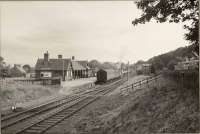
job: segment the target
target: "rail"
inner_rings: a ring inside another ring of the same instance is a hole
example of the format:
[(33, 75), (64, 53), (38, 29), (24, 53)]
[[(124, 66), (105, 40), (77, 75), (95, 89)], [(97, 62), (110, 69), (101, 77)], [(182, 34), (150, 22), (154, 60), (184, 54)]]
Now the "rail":
[[(31, 131), (36, 126), (41, 123), (45, 123), (43, 122), (48, 121), (53, 118), (55, 114), (56, 115), (52, 122), (49, 124), (50, 123), (45, 124), (46, 128), (40, 126), (39, 130), (42, 134), (42, 132), (47, 130), (61, 121), (65, 118), (67, 118), (71, 116), (87, 105), (91, 103), (97, 99), (101, 96), (115, 89), (117, 85), (120, 85), (122, 81), (118, 80), (109, 84), (107, 84), (102, 87), (98, 87), (93, 90), (85, 92), (82, 92), (77, 95), (73, 96), (70, 97), (72, 98), (66, 98), (64, 97), (62, 101), (62, 98), (60, 103), (58, 98), (58, 104), (57, 102), (53, 102), (48, 105), (48, 102), (46, 105), (38, 107), (33, 108), (18, 114), (9, 116), (8, 117), (4, 117), (3, 125), (4, 126), (0, 128), (5, 132), (10, 131), (14, 133), (21, 133), (23, 131)], [(35, 118), (39, 118), (37, 120), (33, 119)], [(16, 129), (17, 127), (17, 131), (12, 131)], [(62, 119), (59, 117), (63, 116), (63, 118)], [(18, 129), (17, 126), (21, 126)], [(78, 106), (80, 108), (77, 108), (77, 104)], [(86, 102), (83, 101), (86, 99)], [(62, 112), (61, 113), (61, 114), (58, 113)], [(33, 130), (33, 131), (37, 131), (35, 130)]]
[(35, 122), (33, 122), (29, 125), (28, 125), (24, 128), (20, 130), (16, 131), (16, 133), (14, 134), (19, 134), (26, 133), (26, 134), (30, 133), (41, 134), (45, 132), (57, 124), (65, 119), (70, 117), (72, 116), (79, 111), (91, 103), (99, 99), (101, 95), (104, 95), (111, 91), (115, 89), (118, 84), (120, 84), (120, 81), (116, 82), (115, 82), (109, 86), (99, 91), (93, 96), (85, 96), (77, 101), (73, 104), (66, 107), (67, 106), (64, 106), (58, 109), (56, 109), (52, 112), (46, 115), (45, 115), (39, 119)]
[(162, 74), (156, 74), (158, 75), (151, 76), (144, 79), (136, 82), (123, 87), (120, 89), (121, 93), (128, 92), (129, 92), (129, 88), (130, 89), (134, 90), (134, 88), (139, 87), (143, 86), (141, 85), (147, 84), (148, 86), (149, 83), (153, 81), (158, 82), (156, 81), (160, 78)]

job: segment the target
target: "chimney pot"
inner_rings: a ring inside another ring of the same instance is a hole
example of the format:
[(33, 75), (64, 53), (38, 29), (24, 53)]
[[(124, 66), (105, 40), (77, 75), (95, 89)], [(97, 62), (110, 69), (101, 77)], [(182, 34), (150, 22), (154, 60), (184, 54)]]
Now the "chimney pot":
[(44, 52), (44, 62), (48, 62), (49, 60), (49, 55), (48, 50), (45, 54)]
[(58, 55), (58, 59), (62, 59), (62, 55)]

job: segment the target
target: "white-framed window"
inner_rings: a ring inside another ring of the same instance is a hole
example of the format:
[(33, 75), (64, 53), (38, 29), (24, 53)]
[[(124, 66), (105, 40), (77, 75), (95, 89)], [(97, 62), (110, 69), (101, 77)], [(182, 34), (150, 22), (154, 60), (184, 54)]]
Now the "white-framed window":
[(41, 72), (40, 75), (41, 77), (48, 78), (52, 77), (52, 73), (50, 72)]

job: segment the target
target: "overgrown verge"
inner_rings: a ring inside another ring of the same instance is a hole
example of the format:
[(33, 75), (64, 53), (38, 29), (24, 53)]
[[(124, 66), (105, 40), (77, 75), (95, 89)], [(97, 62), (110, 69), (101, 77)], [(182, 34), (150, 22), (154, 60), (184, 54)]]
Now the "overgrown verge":
[(1, 86), (0, 93), (1, 103), (1, 107), (7, 107), (13, 105), (15, 105), (17, 103), (21, 103), (26, 102), (28, 101), (37, 99), (42, 97), (47, 96), (54, 94), (58, 92), (59, 88), (54, 86), (53, 87), (47, 86), (38, 85), (26, 84), (13, 81), (10, 81), (5, 84), (7, 85)]
[(165, 79), (161, 82), (167, 83), (163, 86), (157, 87), (158, 86), (148, 89), (146, 88), (140, 89), (131, 94), (127, 96), (123, 96), (119, 94), (103, 97), (96, 107), (85, 116), (81, 118), (75, 126), (75, 130), (68, 133), (74, 133), (79, 134), (83, 133), (92, 134), (133, 134), (166, 133), (188, 133), (199, 132), (199, 116), (200, 118), (199, 109), (199, 103), (198, 95), (195, 90), (191, 90), (186, 88), (180, 88), (177, 84), (169, 80)]

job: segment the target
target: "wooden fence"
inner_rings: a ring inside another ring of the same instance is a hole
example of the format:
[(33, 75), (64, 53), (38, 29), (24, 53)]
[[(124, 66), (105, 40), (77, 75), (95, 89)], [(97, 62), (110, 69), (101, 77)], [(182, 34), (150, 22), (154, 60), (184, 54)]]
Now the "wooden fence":
[(160, 82), (158, 82), (158, 78), (159, 79), (162, 77), (169, 79), (168, 78), (174, 81), (178, 84), (179, 88), (188, 88), (199, 89), (199, 71), (197, 70), (189, 70), (184, 71), (177, 71), (167, 72), (163, 72), (157, 75), (153, 76), (147, 78), (136, 82), (121, 88), (120, 90), (122, 94), (134, 91), (137, 89), (135, 88), (142, 88), (140, 87), (145, 86), (149, 87), (151, 85), (149, 84), (153, 82), (157, 85), (155, 86), (159, 86)]
[(53, 78), (49, 78), (37, 79), (33, 78), (25, 79), (15, 79), (16, 82), (20, 82), (26, 84), (32, 84), (47, 85), (60, 85), (61, 83), (61, 79), (59, 77), (55, 77)]
[(10, 87), (10, 86), (15, 84), (26, 85), (41, 85), (45, 86), (52, 85), (60, 85), (60, 79), (32, 79), (16, 78), (11, 78), (1, 79), (0, 77), (0, 89), (6, 89)]
[(20, 81), (18, 78), (18, 80), (10, 78), (6, 79), (1, 79), (0, 77), (0, 90), (3, 89), (1, 90), (8, 89), (12, 86), (19, 85), (17, 84), (24, 85), (34, 85), (32, 84), (36, 85), (40, 85), (42, 84), (38, 81), (36, 82), (34, 81), (35, 82), (28, 81), (24, 81), (26, 80)]
[(123, 86), (120, 90), (122, 94), (124, 94), (134, 91), (139, 87), (140, 88), (145, 85), (145, 86), (149, 87), (152, 82), (155, 82), (157, 85), (158, 79), (163, 75), (161, 74), (157, 74), (159, 75), (151, 76), (149, 77), (144, 79), (128, 85), (124, 87)]
[(179, 71), (164, 72), (163, 75), (168, 78), (173, 80), (176, 81), (180, 88), (195, 88), (193, 89), (199, 88), (199, 71), (197, 70), (177, 70)]

